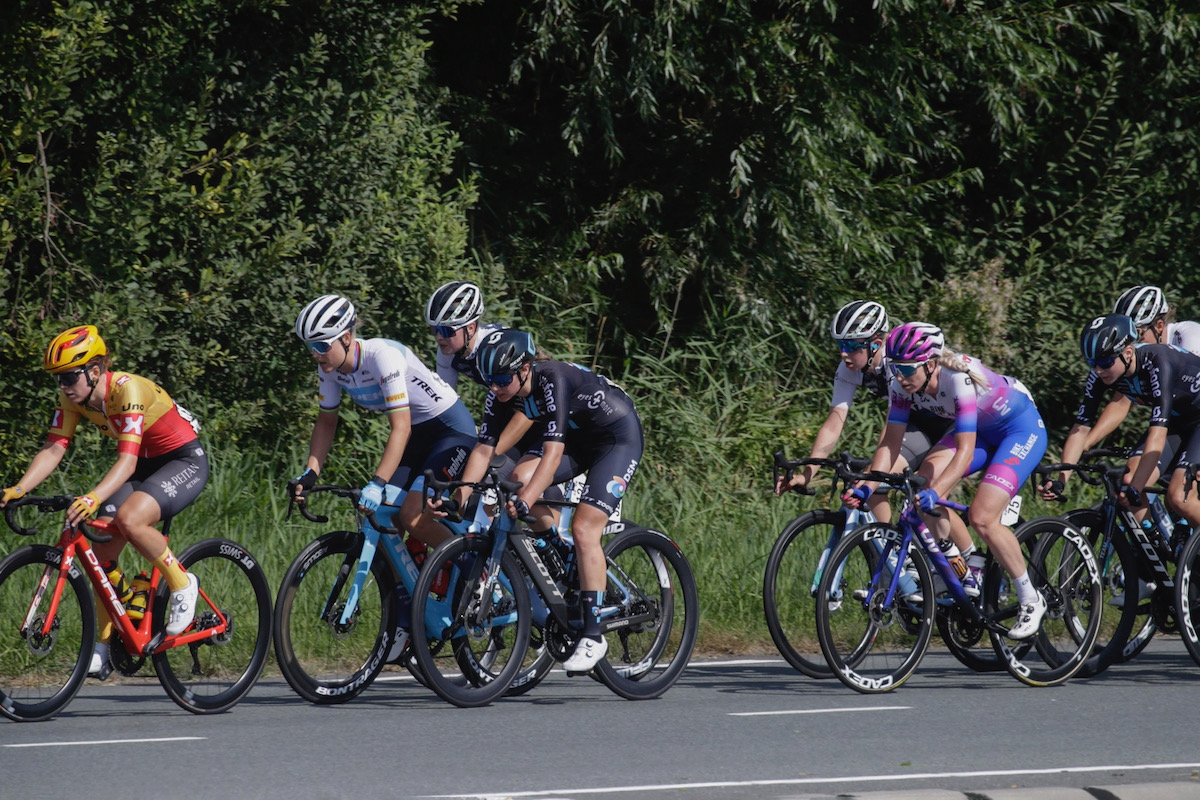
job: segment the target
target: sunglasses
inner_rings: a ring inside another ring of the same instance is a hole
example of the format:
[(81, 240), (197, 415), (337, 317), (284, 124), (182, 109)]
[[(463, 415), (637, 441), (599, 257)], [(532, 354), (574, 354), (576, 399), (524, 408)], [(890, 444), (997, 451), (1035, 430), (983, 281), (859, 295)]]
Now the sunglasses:
[(1094, 368), (1107, 369), (1113, 366), (1117, 358), (1111, 356), (1109, 357), (1090, 359), (1086, 359), (1088, 366)]
[(483, 375), (481, 376), (486, 386), (495, 386), (501, 388), (509, 386), (512, 382), (515, 376), (511, 373), (506, 374), (490, 375)]
[(439, 338), (446, 339), (452, 337), (456, 331), (460, 329), (452, 326), (431, 326), (431, 329), (435, 336)]
[(925, 362), (914, 364), (893, 363), (889, 361), (888, 368), (892, 375), (898, 378), (905, 378), (912, 377)]
[(73, 386), (85, 372), (84, 368), (57, 374), (57, 380), (59, 385), (64, 388)]
[(861, 340), (844, 340), (837, 340), (841, 353), (853, 353), (861, 351), (869, 347), (869, 342)]
[(306, 343), (311, 352), (317, 355), (323, 355), (329, 352), (332, 347), (333, 343), (338, 341), (340, 337), (336, 337), (327, 341), (308, 342)]

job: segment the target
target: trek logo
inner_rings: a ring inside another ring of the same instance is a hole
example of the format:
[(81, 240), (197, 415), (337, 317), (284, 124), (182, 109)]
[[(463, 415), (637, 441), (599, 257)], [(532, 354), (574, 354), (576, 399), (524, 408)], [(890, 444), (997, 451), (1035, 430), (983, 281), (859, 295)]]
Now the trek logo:
[(415, 376), (411, 376), (412, 382), (420, 388), (435, 402), (439, 402), (441, 398), (430, 384), (423, 380)]

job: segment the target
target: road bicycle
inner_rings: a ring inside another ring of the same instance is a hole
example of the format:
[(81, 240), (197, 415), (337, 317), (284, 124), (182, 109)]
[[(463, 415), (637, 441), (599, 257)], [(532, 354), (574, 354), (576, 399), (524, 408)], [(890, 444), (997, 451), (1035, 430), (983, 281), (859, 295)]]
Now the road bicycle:
[[(95, 643), (96, 621), (92, 586), (116, 627), (110, 646), (110, 662), (119, 673), (132, 676), (149, 658), (165, 691), (180, 707), (197, 714), (223, 712), (239, 702), (256, 683), (268, 654), (271, 630), (271, 594), (265, 575), (257, 560), (242, 546), (226, 539), (210, 538), (191, 545), (178, 556), (179, 563), (200, 581), (195, 621), (174, 637), (165, 633), (169, 604), (167, 584), (156, 567), (151, 573), (145, 615), (136, 622), (129, 617), (91, 545), (112, 540), (109, 522), (90, 520), (84, 525), (65, 525), (56, 546), (32, 545), (21, 547), (0, 562), (0, 607), (11, 619), (0, 627), (0, 712), (13, 721), (46, 720), (68, 705), (86, 679)], [(64, 512), (76, 499), (72, 496), (28, 496), (8, 502), (3, 511), (7, 525), (21, 535), (36, 535), (36, 529), (19, 526), (14, 517), (19, 508), (32, 507), (42, 512)], [(163, 536), (169, 536), (171, 518), (163, 520)]]
[[(1000, 567), (987, 553), (982, 591), (982, 611), (966, 594), (957, 575), (917, 511), (914, 494), (926, 481), (907, 470), (901, 474), (871, 471), (854, 475), (855, 480), (874, 481), (905, 494), (897, 524), (868, 523), (845, 535), (831, 555), (818, 587), (818, 597), (841, 600), (816, 604), (817, 639), (832, 671), (846, 686), (863, 693), (888, 692), (903, 684), (914, 672), (930, 643), (937, 606), (931, 569), (937, 572), (963, 618), (987, 633), (998, 658), (1010, 674), (1028, 685), (1047, 686), (1063, 683), (1079, 670), (1098, 634), (1102, 616), (1099, 570), (1086, 536), (1059, 518), (1041, 518), (1023, 524), (1024, 535), (1035, 542), (1028, 569), (1031, 579), (1044, 596), (1049, 608), (1030, 648), (1005, 638), (1019, 608)], [(900, 589), (901, 570), (896, 567), (910, 559), (917, 574), (921, 593), (905, 595)], [(942, 499), (938, 505), (961, 512), (967, 507)]]
[[(535, 624), (545, 647), (555, 661), (566, 661), (579, 641), (581, 624), (578, 618), (578, 571), (566, 540), (550, 541), (523, 528), (503, 510), (522, 484), (497, 479), (495, 461), (481, 482), (439, 481), (426, 472), (425, 487), (430, 499), (467, 485), (477, 493), (495, 491), (499, 509), (487, 530), (444, 541), (426, 560), (414, 590), (413, 635), (416, 640), (441, 640), (443, 647), (417, 648), (417, 662), (439, 696), (460, 707), (482, 706), (498, 698), (520, 669)], [(631, 700), (659, 697), (673, 685), (688, 662), (696, 640), (698, 624), (698, 596), (691, 568), (676, 544), (662, 532), (626, 522), (611, 522), (604, 531), (608, 581), (600, 612), (602, 630), (609, 642), (608, 655), (595, 666), (593, 675), (617, 695)], [(455, 679), (454, 666), (487, 652), (490, 683), (466, 683)], [(451, 578), (444, 593), (434, 586), (436, 576), (448, 569)], [(424, 610), (450, 602), (450, 612), (436, 619)]]
[[(1067, 512), (1061, 516), (1086, 534), (1096, 551), (1101, 570), (1105, 604), (1116, 605), (1115, 598), (1123, 596), (1118, 617), (1106, 624), (1094, 651), (1079, 673), (1084, 676), (1094, 676), (1113, 664), (1130, 660), (1146, 647), (1156, 632), (1176, 633), (1181, 631), (1178, 588), (1168, 565), (1175, 563), (1190, 535), (1190, 529), (1185, 522), (1175, 522), (1167, 511), (1158, 493), (1146, 492), (1150, 512), (1140, 524), (1133, 512), (1119, 503), (1120, 490), (1131, 452), (1126, 449), (1098, 449), (1086, 452), (1076, 464), (1059, 463), (1040, 466), (1035, 472), (1041, 481), (1060, 471), (1072, 471), (1082, 482), (1102, 487), (1105, 495), (1097, 507), (1081, 508)], [(1142, 585), (1151, 593), (1143, 597)], [(1112, 464), (1107, 459), (1116, 459), (1122, 463)]]

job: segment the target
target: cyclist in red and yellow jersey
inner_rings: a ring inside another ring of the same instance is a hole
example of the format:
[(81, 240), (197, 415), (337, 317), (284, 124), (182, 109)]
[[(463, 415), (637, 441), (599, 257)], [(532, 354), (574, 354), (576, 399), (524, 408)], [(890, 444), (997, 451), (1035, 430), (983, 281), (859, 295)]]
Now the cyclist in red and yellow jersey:
[[(110, 371), (111, 363), (105, 343), (94, 326), (87, 325), (70, 328), (53, 339), (44, 356), (43, 368), (56, 376), (61, 391), (46, 441), (16, 485), (1, 490), (0, 507), (34, 489), (60, 465), (81, 417), (93, 421), (104, 435), (117, 440), (117, 460), (93, 490), (77, 498), (67, 511), (67, 522), (74, 524), (93, 516), (114, 521), (114, 538), (93, 548), (107, 571), (111, 572), (126, 541), (162, 572), (171, 591), (167, 633), (173, 635), (184, 631), (194, 619), (198, 580), (181, 568), (163, 536), (153, 525), (189, 506), (206, 484), (209, 472), (207, 456), (197, 439), (198, 427), (189, 413), (180, 407), (153, 381), (128, 373)], [(97, 644), (88, 673), (104, 679), (111, 670), (108, 654), (113, 625), (104, 606), (97, 602), (98, 624)]]

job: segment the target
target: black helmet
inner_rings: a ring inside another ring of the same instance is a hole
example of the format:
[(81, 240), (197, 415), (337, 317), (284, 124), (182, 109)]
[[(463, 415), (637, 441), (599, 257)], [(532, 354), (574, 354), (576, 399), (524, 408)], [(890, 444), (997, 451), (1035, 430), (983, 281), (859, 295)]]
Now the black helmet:
[(1133, 344), (1139, 339), (1133, 320), (1129, 317), (1119, 314), (1110, 314), (1095, 319), (1083, 329), (1080, 339), (1080, 348), (1085, 359), (1090, 362), (1119, 356), (1126, 346)]
[(520, 366), (531, 361), (536, 353), (536, 348), (532, 337), (529, 333), (515, 329), (504, 329), (487, 335), (479, 345), (476, 354), (476, 365), (482, 376), (502, 375), (515, 373)]

